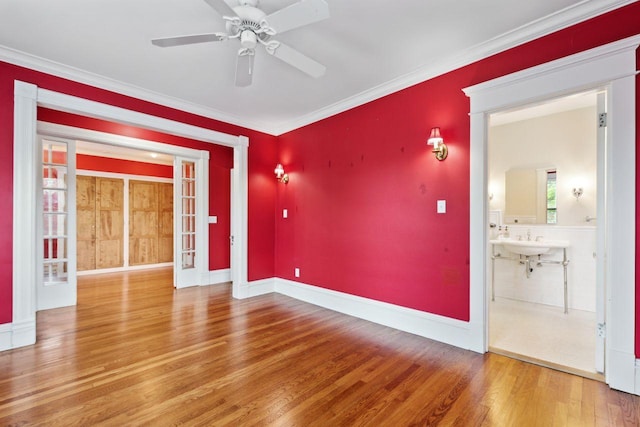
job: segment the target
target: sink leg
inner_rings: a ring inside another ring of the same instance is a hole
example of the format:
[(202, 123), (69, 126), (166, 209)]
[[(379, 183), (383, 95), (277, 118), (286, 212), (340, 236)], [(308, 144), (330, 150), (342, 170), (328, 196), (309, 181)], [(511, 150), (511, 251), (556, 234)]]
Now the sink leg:
[(492, 245), (491, 269), (491, 301), (495, 301), (495, 292), (494, 288), (495, 276), (495, 245)]

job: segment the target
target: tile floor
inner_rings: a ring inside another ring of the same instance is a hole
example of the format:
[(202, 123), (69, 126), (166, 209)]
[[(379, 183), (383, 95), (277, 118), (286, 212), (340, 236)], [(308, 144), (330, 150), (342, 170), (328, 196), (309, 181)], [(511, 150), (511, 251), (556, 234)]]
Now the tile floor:
[(595, 374), (595, 313), (570, 309), (568, 315), (564, 314), (562, 308), (496, 297), (490, 306), (489, 333), (491, 350), (516, 356), (522, 355), (524, 360), (531, 359), (547, 362), (550, 366), (576, 373)]

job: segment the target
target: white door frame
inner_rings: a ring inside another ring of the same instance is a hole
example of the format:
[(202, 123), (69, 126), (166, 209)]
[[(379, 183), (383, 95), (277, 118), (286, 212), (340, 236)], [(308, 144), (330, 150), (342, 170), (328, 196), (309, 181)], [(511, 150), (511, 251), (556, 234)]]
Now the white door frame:
[(470, 183), (470, 320), (469, 325), (470, 349), (485, 353), (488, 349), (488, 247), (487, 140), (488, 118), (491, 113), (577, 92), (606, 87), (609, 99), (607, 137), (607, 185), (605, 230), (607, 238), (606, 269), (607, 316), (606, 333), (606, 382), (613, 388), (637, 394), (640, 388), (636, 388), (635, 357), (634, 349), (635, 337), (635, 202), (636, 196), (635, 163), (635, 102), (636, 49), (640, 43), (640, 36), (635, 36), (470, 87), (463, 90), (471, 100)]
[[(248, 209), (247, 167), (248, 137), (235, 136), (191, 125), (40, 88), (33, 84), (15, 81), (14, 88), (13, 229), (12, 322), (9, 330), (0, 341), (0, 350), (35, 344), (36, 332), (36, 314), (35, 293), (38, 271), (34, 270), (33, 261), (38, 250), (35, 215), (25, 215), (26, 212), (36, 212), (36, 184), (37, 158), (37, 107), (39, 106), (114, 122), (127, 124), (196, 140), (232, 147), (234, 151), (235, 168), (237, 172), (235, 187), (239, 194), (231, 197), (237, 197), (236, 223), (241, 223), (234, 232), (236, 241), (242, 250), (232, 250), (233, 265), (238, 268), (246, 268), (247, 227)], [(148, 142), (149, 146), (137, 139), (134, 143), (134, 148), (156, 150), (159, 144), (170, 154), (178, 155), (184, 152), (182, 147)], [(248, 286), (246, 282), (247, 272), (232, 273), (246, 281), (233, 283), (233, 296), (240, 294), (239, 289)], [(118, 138), (132, 142), (134, 138)], [(242, 263), (233, 257), (245, 258)]]

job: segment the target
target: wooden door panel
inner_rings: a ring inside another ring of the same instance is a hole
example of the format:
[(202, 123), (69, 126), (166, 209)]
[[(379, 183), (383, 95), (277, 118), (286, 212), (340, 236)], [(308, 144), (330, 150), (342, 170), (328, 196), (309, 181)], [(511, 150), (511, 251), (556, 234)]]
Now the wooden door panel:
[(97, 204), (96, 223), (97, 227), (96, 238), (96, 268), (105, 268), (122, 267), (124, 264), (123, 252), (124, 242), (124, 214), (123, 210), (124, 186), (124, 180), (120, 179), (104, 178), (97, 178), (96, 183), (97, 187), (96, 206)]
[(158, 240), (157, 236), (152, 238), (147, 238), (141, 237), (134, 240), (130, 240), (130, 265), (140, 265), (157, 263), (158, 255), (158, 245), (157, 247)]
[(94, 270), (96, 265), (96, 243), (95, 239), (81, 240), (78, 237), (77, 244), (77, 271)]
[(95, 224), (96, 212), (96, 178), (88, 176), (76, 176), (76, 210), (77, 254), (76, 258), (77, 266), (77, 271), (92, 270), (96, 268), (96, 254), (95, 250), (96, 228)]
[(110, 268), (121, 267), (123, 266), (122, 241), (118, 239), (119, 240), (106, 240), (98, 241), (96, 245), (96, 264), (100, 266), (99, 268)]
[(130, 238), (148, 238), (157, 237), (158, 231), (158, 216), (157, 212), (150, 212), (138, 211), (131, 214), (130, 219)]
[(173, 221), (173, 183), (161, 183), (159, 186), (159, 205), (158, 209), (159, 219), (159, 228), (158, 232), (159, 238), (159, 262), (173, 262), (173, 230), (174, 226)]
[(96, 218), (95, 209), (95, 204), (93, 210), (86, 209), (82, 210), (78, 207), (76, 214), (77, 228), (77, 241), (91, 240), (95, 240), (95, 216)]
[(131, 180), (129, 183), (129, 218), (130, 222), (129, 233), (129, 265), (155, 264), (159, 262), (158, 253), (159, 238), (158, 233), (159, 224), (158, 211), (159, 198), (158, 189), (158, 183), (152, 182)]
[(117, 240), (122, 241), (123, 235), (123, 229), (124, 225), (123, 220), (123, 211), (109, 211), (101, 210), (98, 215), (99, 226), (99, 233), (98, 237), (102, 240)]
[(153, 182), (138, 181), (130, 180), (130, 207), (135, 211), (143, 210), (146, 211), (157, 211), (158, 201), (158, 187), (157, 183)]

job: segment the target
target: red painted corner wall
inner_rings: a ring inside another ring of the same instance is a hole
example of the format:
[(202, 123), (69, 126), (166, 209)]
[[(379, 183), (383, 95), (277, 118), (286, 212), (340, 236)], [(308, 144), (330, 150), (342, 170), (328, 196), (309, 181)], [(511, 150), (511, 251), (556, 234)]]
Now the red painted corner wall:
[[(469, 169), (469, 101), (461, 90), (466, 87), (637, 34), (640, 30), (640, 2), (522, 45), (372, 102), (283, 135), (280, 139), (280, 159), (291, 178), (288, 185), (279, 187), (276, 208), (276, 274), (280, 277), (462, 320), (469, 320)], [(432, 126), (439, 126), (449, 148), (449, 158), (439, 163), (424, 143)], [(436, 200), (447, 200), (447, 214), (436, 214)], [(285, 220), (279, 212), (286, 208), (290, 215)], [(300, 268), (300, 279), (294, 277), (294, 268)], [(636, 340), (640, 346), (640, 333)]]

